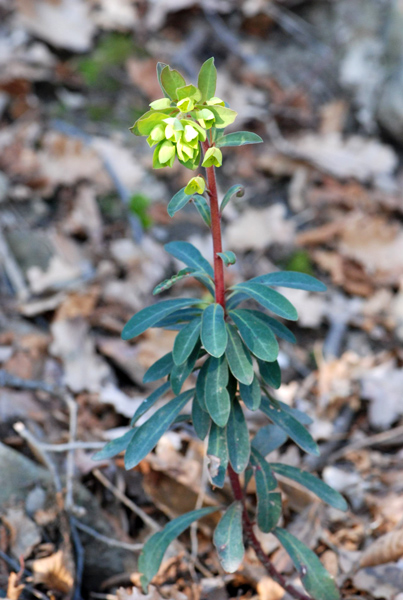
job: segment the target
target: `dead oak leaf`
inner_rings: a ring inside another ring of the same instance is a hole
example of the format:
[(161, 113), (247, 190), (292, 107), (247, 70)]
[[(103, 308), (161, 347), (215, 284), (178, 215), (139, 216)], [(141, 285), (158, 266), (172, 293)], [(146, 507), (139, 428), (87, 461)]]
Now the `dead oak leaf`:
[(72, 562), (64, 551), (61, 549), (55, 553), (45, 558), (38, 559), (33, 562), (32, 567), (35, 584), (43, 584), (48, 588), (52, 590), (67, 594), (72, 590), (74, 583), (74, 571)]

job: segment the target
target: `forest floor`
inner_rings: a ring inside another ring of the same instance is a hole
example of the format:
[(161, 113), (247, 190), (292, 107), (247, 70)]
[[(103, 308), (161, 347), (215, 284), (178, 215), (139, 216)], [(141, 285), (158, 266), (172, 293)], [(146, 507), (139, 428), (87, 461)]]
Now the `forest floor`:
[[(151, 302), (153, 286), (178, 270), (162, 247), (172, 239), (187, 239), (212, 259), (210, 238), (193, 205), (169, 219), (166, 202), (190, 177), (183, 167), (152, 171), (152, 154), (143, 139), (132, 136), (127, 129), (161, 93), (154, 73), (158, 61), (171, 64), (193, 81), (203, 60), (215, 55), (219, 76), (218, 95), (239, 113), (235, 128), (256, 131), (265, 144), (226, 150), (218, 181), (220, 194), (236, 182), (245, 186), (246, 194), (225, 210), (224, 246), (237, 253), (237, 263), (226, 271), (229, 284), (279, 268), (312, 273), (329, 286), (324, 295), (285, 289), (301, 316), (292, 327), (298, 344), (281, 343), (280, 361), (285, 376), (276, 397), (312, 416), (310, 431), (322, 449), (320, 458), (304, 457), (292, 443), (269, 458), (313, 471), (346, 496), (350, 506), (347, 514), (325, 506), (295, 482), (280, 481), (286, 510), (282, 525), (313, 549), (338, 583), (344, 599), (403, 600), (403, 168), (403, 84), (399, 68), (403, 55), (403, 10), (400, 3), (372, 0), (214, 0), (138, 0), (19, 0), (13, 8), (7, 0), (0, 1), (0, 590), (11, 600), (39, 599), (160, 600), (290, 599), (267, 575), (250, 548), (236, 574), (224, 574), (212, 548), (212, 522), (206, 522), (192, 539), (185, 533), (168, 553), (148, 596), (141, 594), (137, 566), (139, 548), (152, 531), (196, 505), (201, 498), (213, 506), (231, 502), (230, 486), (214, 491), (205, 482), (204, 446), (185, 424), (164, 434), (155, 451), (130, 472), (125, 471), (122, 457), (94, 463), (93, 451), (126, 431), (133, 413), (150, 390), (141, 381), (146, 368), (171, 348), (174, 332), (153, 329), (130, 343), (120, 340), (121, 328), (134, 313)], [(293, 564), (270, 533), (260, 539), (277, 568), (298, 585)], [(196, 281), (189, 279), (177, 286), (173, 295), (203, 293)], [(265, 417), (247, 413), (251, 434), (267, 423)], [(253, 487), (247, 495), (252, 506), (255, 500)]]

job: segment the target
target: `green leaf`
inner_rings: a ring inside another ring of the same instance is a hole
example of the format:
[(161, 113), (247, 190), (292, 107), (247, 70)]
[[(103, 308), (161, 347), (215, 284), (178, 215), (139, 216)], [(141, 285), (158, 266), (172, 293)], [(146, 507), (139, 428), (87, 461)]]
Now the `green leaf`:
[(277, 361), (269, 362), (265, 362), (258, 359), (260, 373), (264, 381), (270, 386), (275, 389), (279, 388), (281, 384), (281, 370)]
[(337, 509), (345, 511), (349, 508), (343, 496), (324, 482), (310, 473), (289, 465), (278, 463), (269, 463), (272, 471), (284, 477), (294, 480), (303, 486), (308, 489), (325, 502)]
[(178, 101), (177, 88), (185, 86), (186, 82), (182, 75), (176, 70), (171, 69), (168, 65), (162, 69), (161, 74), (161, 81), (163, 89), (165, 90), (167, 94), (172, 100)]
[(266, 308), (283, 318), (294, 321), (298, 319), (298, 315), (295, 308), (284, 296), (260, 283), (255, 283), (245, 282), (234, 286), (234, 289), (239, 290), (246, 293)]
[(208, 369), (209, 367), (210, 358), (209, 356), (203, 364), (200, 370), (197, 378), (196, 387), (197, 396), (202, 409), (207, 413), (208, 411), (206, 404), (206, 400), (207, 390), (206, 386)]
[(198, 88), (202, 95), (201, 102), (208, 100), (214, 96), (216, 87), (217, 73), (216, 69), (214, 65), (214, 57), (212, 57), (203, 63), (198, 76)]
[(164, 247), (167, 252), (188, 266), (205, 271), (208, 275), (214, 278), (214, 271), (211, 265), (191, 243), (183, 241), (176, 241), (166, 244)]
[(300, 541), (287, 531), (281, 528), (276, 528), (273, 532), (288, 553), (297, 570), (303, 585), (307, 592), (312, 596), (314, 600), (340, 600), (340, 595), (337, 589), (334, 581), (330, 575), (325, 569), (315, 553), (308, 548)]
[(252, 447), (258, 451), (263, 457), (267, 456), (271, 452), (282, 446), (287, 441), (288, 437), (286, 433), (278, 426), (273, 424), (269, 424), (259, 429), (252, 441)]
[(187, 203), (191, 200), (192, 196), (185, 193), (185, 186), (175, 194), (170, 201), (167, 208), (168, 215), (172, 218), (176, 212), (180, 211)]
[(225, 571), (231, 573), (235, 572), (243, 560), (244, 554), (242, 519), (242, 514), (243, 510), (241, 502), (234, 502), (226, 511), (220, 520), (215, 530), (213, 540), (215, 546), (222, 566)]
[(208, 441), (207, 455), (210, 461), (209, 468), (209, 472), (212, 483), (215, 487), (222, 488), (224, 485), (228, 462), (228, 451), (226, 433), (226, 428), (221, 428), (212, 421)]
[(138, 119), (130, 129), (131, 132), (138, 136), (149, 136), (154, 127), (160, 123), (163, 123), (163, 120), (167, 118), (170, 113), (176, 109), (172, 108), (170, 109), (161, 110), (157, 111), (153, 110), (147, 112)]
[(214, 126), (218, 129), (222, 129), (228, 126), (234, 122), (237, 114), (236, 112), (226, 107), (214, 105), (215, 106), (209, 105), (208, 109), (214, 114), (215, 118)]
[(243, 411), (236, 397), (232, 402), (230, 414), (227, 425), (227, 441), (229, 457), (230, 462), (235, 472), (239, 474), (243, 472), (249, 463), (250, 453), (250, 447), (249, 432)]
[(157, 76), (159, 84), (163, 93), (165, 97), (169, 98), (169, 96), (165, 90), (162, 84), (161, 79), (161, 73), (164, 68), (169, 66), (162, 62), (158, 62), (157, 65)]
[(173, 299), (162, 301), (147, 307), (136, 313), (128, 322), (124, 327), (121, 336), (123, 340), (129, 340), (139, 335), (156, 324), (164, 317), (180, 308), (197, 304), (201, 301), (200, 300), (189, 298), (182, 298), (178, 299)]
[(162, 531), (156, 533), (149, 538), (145, 544), (139, 557), (138, 565), (138, 569), (141, 574), (141, 584), (145, 593), (147, 592), (148, 585), (157, 573), (169, 544), (173, 541), (195, 521), (217, 510), (215, 507), (207, 507), (184, 514), (168, 523)]
[(199, 102), (201, 99), (201, 93), (199, 89), (194, 86), (193, 84), (189, 84), (177, 89), (177, 95), (179, 100), (185, 99), (186, 98), (190, 98), (194, 100), (195, 102)]
[(258, 379), (254, 373), (252, 382), (249, 386), (242, 383), (239, 384), (240, 394), (242, 400), (247, 408), (253, 411), (257, 410), (260, 406), (261, 400), (261, 390), (260, 385)]
[(172, 352), (169, 352), (159, 359), (154, 363), (149, 368), (146, 372), (143, 377), (143, 383), (149, 383), (157, 380), (168, 375), (171, 371), (174, 366), (174, 360), (173, 362)]
[(155, 390), (143, 401), (134, 414), (131, 421), (131, 426), (133, 427), (140, 417), (144, 414), (154, 405), (156, 401), (164, 395), (170, 388), (170, 383), (168, 380)]
[(278, 357), (279, 347), (277, 341), (271, 329), (260, 319), (256, 318), (253, 312), (247, 309), (229, 310), (229, 314), (238, 328), (241, 334), (243, 339), (248, 347), (255, 356), (263, 360), (274, 361)]
[(309, 425), (313, 423), (313, 419), (308, 415), (302, 411), (290, 406), (283, 402), (272, 398), (267, 394), (266, 394), (269, 398), (285, 412), (291, 415), (298, 421), (303, 425)]
[(318, 446), (304, 426), (291, 415), (284, 411), (278, 404), (276, 405), (268, 398), (262, 398), (261, 409), (275, 424), (282, 428), (295, 443), (306, 452), (317, 456), (320, 454)]
[(227, 363), (224, 357), (218, 358), (210, 357), (206, 378), (206, 396), (205, 394), (206, 407), (212, 419), (218, 426), (223, 427), (227, 424), (231, 405), (228, 391), (226, 387), (229, 379), (229, 375)]
[(203, 410), (199, 401), (196, 392), (196, 394), (193, 400), (192, 409), (192, 421), (194, 429), (199, 439), (204, 440), (208, 432), (210, 427), (211, 421), (209, 414)]
[(173, 348), (173, 359), (176, 365), (180, 365), (188, 359), (194, 348), (199, 338), (201, 325), (201, 317), (197, 317), (189, 322), (176, 336)]
[(254, 316), (262, 321), (271, 328), (274, 333), (279, 337), (284, 340), (294, 344), (296, 343), (296, 339), (294, 335), (284, 324), (264, 313), (260, 311), (254, 310), (249, 310)]
[(155, 287), (153, 291), (153, 296), (166, 291), (171, 288), (174, 284), (183, 279), (189, 277), (194, 277), (202, 272), (193, 269), (188, 267), (180, 271), (175, 275), (170, 278), (163, 281)]
[(217, 139), (216, 144), (217, 147), (229, 147), (240, 146), (250, 144), (262, 143), (263, 141), (261, 137), (254, 133), (246, 131), (237, 132), (228, 134), (221, 137)]
[(203, 196), (199, 195), (195, 195), (191, 198), (196, 208), (203, 220), (207, 227), (211, 228), (211, 215), (210, 208), (207, 201)]
[(199, 356), (200, 347), (201, 347), (200, 343), (196, 343), (196, 344), (187, 360), (183, 363), (179, 365), (175, 364), (171, 372), (170, 377), (170, 381), (172, 389), (175, 394), (179, 394), (185, 381), (189, 376), (192, 372), (196, 362)]
[(252, 464), (255, 469), (256, 492), (258, 501), (257, 512), (257, 522), (260, 530), (266, 533), (270, 532), (277, 524), (282, 511), (281, 494), (272, 492), (279, 486), (271, 470), (269, 465), (264, 458), (256, 449), (252, 447), (251, 460)]
[(231, 372), (237, 380), (243, 384), (248, 385), (252, 383), (254, 376), (252, 359), (249, 352), (239, 336), (237, 329), (232, 325), (227, 323), (228, 342), (225, 353)]
[(128, 445), (136, 431), (135, 429), (131, 429), (121, 436), (112, 440), (105, 445), (101, 450), (97, 452), (92, 456), (92, 460), (103, 460), (114, 457), (119, 454), (126, 449)]
[(220, 212), (222, 213), (224, 209), (229, 202), (233, 196), (239, 197), (239, 198), (244, 196), (245, 191), (243, 186), (242, 185), (236, 184), (231, 187), (226, 193), (221, 203), (220, 208)]
[(201, 334), (201, 338), (203, 345), (208, 353), (212, 356), (219, 358), (224, 354), (227, 344), (227, 332), (224, 317), (224, 311), (221, 305), (217, 303), (213, 303), (204, 310), (202, 317)]
[(266, 285), (305, 290), (317, 292), (323, 292), (327, 290), (327, 288), (325, 284), (310, 275), (304, 273), (291, 271), (278, 271), (259, 276), (252, 279), (250, 281)]
[(180, 326), (198, 316), (201, 316), (202, 309), (197, 307), (188, 308), (182, 309), (175, 311), (166, 317), (162, 319), (155, 324), (155, 327), (167, 328), (171, 328), (173, 326), (178, 325)]
[(136, 429), (134, 434), (127, 448), (125, 456), (125, 468), (129, 470), (135, 467), (155, 446), (159, 440), (175, 419), (183, 408), (194, 395), (196, 389), (192, 389), (184, 392), (166, 404), (154, 413), (146, 422)]
[(227, 251), (225, 252), (218, 252), (217, 255), (221, 258), (225, 265), (227, 267), (236, 263), (236, 255), (231, 251)]

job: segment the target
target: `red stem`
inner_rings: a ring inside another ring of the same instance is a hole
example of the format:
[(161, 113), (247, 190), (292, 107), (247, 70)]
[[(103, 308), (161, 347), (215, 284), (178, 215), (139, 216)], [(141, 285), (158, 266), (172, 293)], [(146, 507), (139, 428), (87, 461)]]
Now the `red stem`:
[[(217, 187), (215, 173), (215, 167), (211, 166), (206, 168), (207, 175), (208, 189), (210, 200), (211, 224), (211, 229), (213, 242), (214, 260), (214, 272), (215, 286), (216, 302), (222, 306), (225, 311), (224, 267), (223, 262), (218, 255), (222, 250), (221, 221), (221, 216), (218, 204)], [(207, 140), (203, 144), (204, 154), (210, 146)]]
[[(238, 476), (229, 464), (228, 472), (234, 496), (236, 500), (241, 502), (243, 507), (243, 529), (248, 543), (254, 548), (256, 555), (267, 571), (270, 576), (274, 580), (286, 590), (291, 596), (297, 600), (312, 600), (312, 598), (300, 592), (293, 586), (287, 583), (284, 577), (279, 573), (265, 553), (253, 530), (253, 526), (246, 509), (244, 493)], [(218, 204), (217, 189), (215, 170), (214, 166), (206, 168), (207, 175), (208, 189), (210, 200), (211, 222), (211, 229), (213, 242), (214, 258), (214, 273), (216, 302), (220, 304), (225, 309), (224, 268), (223, 262), (217, 253), (222, 251), (221, 216)], [(207, 140), (202, 143), (204, 154), (210, 146), (209, 141)]]

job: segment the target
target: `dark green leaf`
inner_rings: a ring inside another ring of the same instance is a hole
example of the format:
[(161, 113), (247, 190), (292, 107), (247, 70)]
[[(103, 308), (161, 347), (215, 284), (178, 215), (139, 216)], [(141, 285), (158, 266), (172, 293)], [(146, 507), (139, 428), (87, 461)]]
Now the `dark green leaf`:
[(194, 195), (192, 198), (194, 204), (197, 210), (201, 216), (207, 227), (211, 228), (211, 215), (210, 208), (206, 200), (203, 196), (199, 195)]
[(214, 64), (214, 57), (212, 57), (203, 63), (198, 76), (198, 87), (202, 95), (201, 102), (208, 100), (213, 97), (214, 97), (216, 86), (217, 73)]
[(176, 212), (180, 210), (191, 200), (192, 196), (185, 193), (185, 187), (184, 187), (176, 193), (170, 201), (167, 208), (168, 215), (172, 218)]
[(221, 258), (225, 265), (227, 267), (236, 263), (236, 255), (231, 251), (227, 251), (225, 252), (218, 252), (217, 255)]
[(192, 408), (192, 420), (194, 429), (199, 439), (204, 440), (208, 432), (210, 427), (211, 421), (209, 414), (203, 410), (196, 394), (193, 401)]
[(194, 395), (195, 388), (184, 392), (166, 404), (154, 413), (146, 422), (136, 429), (134, 434), (127, 448), (125, 456), (125, 468), (128, 470), (134, 468), (155, 446), (159, 440), (175, 419), (187, 403)]
[(262, 138), (253, 132), (242, 131), (240, 132), (236, 132), (225, 135), (217, 139), (216, 144), (217, 147), (228, 147), (241, 146), (247, 144), (254, 144), (263, 142)]
[(188, 359), (194, 348), (199, 338), (201, 325), (201, 317), (197, 317), (189, 322), (176, 336), (173, 348), (173, 359), (176, 365), (180, 365)]
[(188, 242), (182, 241), (176, 241), (166, 244), (164, 247), (167, 252), (188, 266), (193, 268), (200, 269), (204, 271), (214, 279), (214, 270), (210, 264), (193, 245)]
[(222, 566), (225, 571), (231, 573), (235, 572), (243, 560), (244, 552), (243, 538), (242, 519), (242, 512), (243, 510), (241, 502), (234, 502), (226, 511), (220, 520), (215, 530), (213, 540), (215, 546)]
[(245, 191), (243, 186), (238, 184), (236, 184), (231, 187), (226, 193), (221, 203), (220, 208), (220, 212), (222, 213), (224, 209), (233, 196), (236, 195), (236, 197), (243, 197)]
[(147, 592), (148, 585), (157, 573), (169, 544), (173, 541), (195, 521), (213, 512), (218, 509), (212, 507), (200, 509), (184, 514), (168, 523), (162, 531), (156, 533), (149, 538), (145, 544), (139, 557), (138, 565), (138, 569), (141, 574), (141, 584), (145, 593)]
[(196, 362), (199, 356), (200, 347), (201, 347), (199, 342), (197, 342), (190, 355), (187, 360), (183, 363), (179, 365), (175, 364), (171, 372), (170, 377), (170, 382), (172, 389), (175, 394), (179, 394), (185, 381), (189, 376), (192, 372)]
[(172, 313), (163, 319), (162, 319), (155, 324), (155, 327), (167, 328), (171, 328), (173, 326), (182, 324), (188, 322), (196, 317), (201, 315), (202, 310), (197, 307), (192, 307), (179, 310)]
[(277, 361), (271, 362), (265, 362), (258, 359), (260, 373), (264, 381), (270, 386), (275, 389), (279, 388), (281, 384), (281, 370)]
[(259, 429), (252, 441), (252, 447), (256, 449), (263, 457), (267, 456), (271, 452), (282, 446), (286, 441), (288, 437), (286, 433), (279, 427), (273, 424), (269, 424)]
[(247, 408), (253, 411), (257, 410), (259, 408), (261, 401), (261, 390), (260, 385), (258, 379), (254, 373), (252, 384), (246, 385), (242, 383), (239, 384), (240, 393), (241, 397)]
[(259, 276), (252, 279), (250, 281), (266, 285), (297, 289), (318, 292), (324, 292), (327, 288), (325, 284), (310, 275), (304, 273), (291, 271), (278, 271)]
[(209, 356), (203, 364), (199, 372), (197, 377), (196, 388), (198, 399), (202, 409), (206, 412), (208, 412), (206, 404), (206, 395), (207, 393), (206, 388), (207, 376), (209, 365), (210, 359)]
[(175, 101), (178, 99), (177, 92), (177, 88), (185, 86), (186, 82), (182, 75), (176, 70), (171, 70), (168, 65), (162, 69), (161, 74), (161, 81), (163, 88), (171, 99)]
[(202, 316), (201, 335), (201, 339), (204, 347), (209, 354), (217, 358), (221, 357), (224, 353), (227, 345), (227, 332), (224, 317), (224, 311), (221, 305), (217, 303), (215, 303), (208, 306), (204, 311)]
[(291, 407), (285, 403), (281, 402), (282, 401), (272, 399), (273, 402), (277, 403), (280, 408), (285, 412), (291, 415), (298, 421), (303, 425), (309, 425), (313, 423), (313, 419), (308, 415), (302, 411), (295, 408)]
[(219, 427), (212, 421), (209, 436), (207, 454), (210, 462), (209, 467), (209, 472), (212, 483), (215, 487), (223, 488), (224, 484), (228, 463), (228, 451), (226, 435), (226, 428)]
[(237, 329), (232, 325), (227, 323), (228, 342), (225, 353), (231, 372), (238, 381), (246, 385), (250, 385), (253, 381), (254, 375), (252, 359), (249, 352), (239, 336)]
[(235, 472), (239, 474), (244, 471), (249, 462), (250, 452), (250, 444), (248, 428), (243, 411), (236, 397), (232, 402), (230, 414), (227, 425), (227, 441), (229, 457), (230, 462)]
[(121, 336), (123, 340), (129, 340), (139, 335), (149, 328), (155, 326), (156, 323), (166, 316), (180, 308), (192, 305), (198, 304), (200, 301), (196, 299), (188, 298), (165, 300), (145, 308), (135, 314), (124, 327)]
[(291, 558), (298, 572), (304, 587), (314, 600), (340, 600), (340, 595), (337, 589), (334, 581), (330, 575), (325, 569), (315, 553), (308, 548), (300, 541), (287, 531), (281, 528), (276, 528), (273, 532), (285, 549)]
[(162, 84), (161, 79), (161, 73), (164, 68), (169, 66), (162, 62), (158, 62), (157, 65), (157, 75), (158, 81), (160, 85), (162, 91), (165, 97), (169, 98), (169, 96), (165, 90)]
[(250, 310), (250, 311), (254, 316), (262, 321), (280, 338), (291, 343), (296, 343), (296, 339), (294, 335), (284, 324), (264, 313), (260, 311)]
[(247, 282), (245, 283), (237, 284), (234, 289), (247, 293), (252, 298), (258, 302), (263, 306), (283, 318), (294, 321), (298, 319), (298, 315), (295, 308), (284, 296), (260, 283), (253, 283)]
[[(202, 272), (188, 267), (180, 271), (175, 275), (170, 278), (166, 279), (156, 286), (153, 291), (153, 296), (166, 291), (172, 287), (176, 283), (181, 280), (185, 278), (192, 277), (202, 274)], [(154, 326), (158, 326), (158, 322)]]
[(308, 431), (291, 415), (286, 412), (278, 405), (275, 406), (272, 401), (267, 398), (262, 398), (261, 409), (274, 423), (283, 429), (292, 440), (306, 452), (318, 456), (320, 453), (317, 445)]
[(248, 347), (255, 356), (263, 360), (274, 361), (278, 357), (279, 347), (277, 341), (271, 329), (253, 314), (253, 312), (247, 309), (229, 310), (229, 314), (238, 328), (241, 334), (243, 339)]
[(329, 486), (324, 482), (310, 473), (289, 465), (278, 463), (269, 463), (271, 470), (282, 476), (293, 480), (297, 482), (308, 489), (325, 502), (337, 509), (345, 511), (349, 508), (348, 507), (346, 502), (342, 495)]
[(131, 426), (133, 426), (143, 414), (144, 414), (154, 405), (156, 401), (164, 395), (170, 388), (170, 383), (171, 382), (167, 381), (155, 390), (143, 401), (134, 414), (131, 422)]
[(268, 492), (273, 491), (278, 487), (277, 481), (274, 476), (271, 470), (269, 465), (262, 455), (252, 446), (251, 451), (251, 462), (255, 470), (255, 477), (257, 484), (259, 479), (259, 484), (262, 488), (264, 487)]
[(282, 513), (282, 502), (281, 493), (277, 492), (265, 492), (256, 483), (258, 501), (257, 510), (257, 523), (260, 530), (265, 533), (271, 532), (277, 525)]
[(241, 302), (245, 301), (250, 300), (250, 296), (249, 295), (245, 293), (238, 292), (230, 295), (226, 303), (226, 306), (227, 310), (231, 310), (238, 306)]
[(230, 411), (230, 400), (228, 391), (226, 387), (229, 379), (229, 375), (227, 363), (224, 357), (218, 358), (211, 357), (209, 361), (206, 379), (206, 396), (205, 394), (206, 407), (212, 419), (218, 426), (223, 427), (227, 424)]
[(157, 360), (146, 372), (143, 377), (143, 383), (149, 383), (157, 380), (168, 375), (171, 371), (174, 366), (174, 360), (173, 362), (172, 352), (168, 352), (170, 353), (165, 354), (162, 358)]
[(92, 456), (92, 460), (104, 460), (115, 456), (119, 454), (126, 449), (128, 445), (136, 431), (135, 429), (131, 429), (123, 435), (110, 441), (99, 451)]

